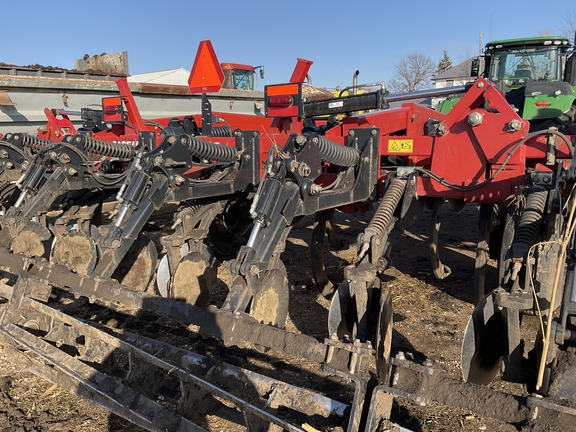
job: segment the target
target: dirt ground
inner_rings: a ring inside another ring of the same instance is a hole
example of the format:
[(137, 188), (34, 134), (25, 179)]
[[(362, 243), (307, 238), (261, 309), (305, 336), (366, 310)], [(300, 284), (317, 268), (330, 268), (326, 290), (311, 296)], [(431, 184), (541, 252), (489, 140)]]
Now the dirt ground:
[[(475, 250), (478, 235), (476, 206), (468, 205), (458, 213), (451, 212), (446, 204), (443, 210), (440, 246), (442, 261), (451, 268), (452, 274), (442, 281), (436, 280), (431, 271), (427, 243), (431, 212), (426, 211), (420, 220), (406, 231), (395, 245), (391, 268), (386, 272), (392, 292), (394, 315), (392, 356), (401, 351), (419, 361), (427, 358), (433, 360), (435, 366), (455, 378), (460, 377), (460, 349), (465, 327), (472, 310), (472, 292)], [(60, 431), (91, 432), (116, 431), (136, 431), (140, 429), (90, 403), (78, 398), (27, 372), (9, 360), (5, 346), (0, 342), (0, 432)], [(287, 329), (320, 338), (327, 337), (326, 323), (330, 303), (317, 292), (311, 275), (309, 246), (313, 222), (313, 217), (306, 217), (295, 225), (282, 258), (287, 268), (290, 287), (290, 308)], [(393, 407), (392, 420), (413, 431), (517, 431), (516, 427), (488, 418), (482, 418), (471, 413), (436, 404), (422, 407), (405, 400), (398, 400)], [(350, 247), (344, 251), (326, 253), (327, 272), (334, 282), (342, 280), (344, 267), (354, 261), (356, 236), (365, 228), (373, 213), (364, 214), (348, 215), (338, 213), (336, 219), (339, 238)], [(491, 387), (523, 396), (524, 388), (496, 380)], [(230, 430), (216, 422), (210, 430)], [(225, 272), (221, 271), (219, 284), (226, 284)], [(493, 283), (495, 277), (489, 273), (488, 281)]]

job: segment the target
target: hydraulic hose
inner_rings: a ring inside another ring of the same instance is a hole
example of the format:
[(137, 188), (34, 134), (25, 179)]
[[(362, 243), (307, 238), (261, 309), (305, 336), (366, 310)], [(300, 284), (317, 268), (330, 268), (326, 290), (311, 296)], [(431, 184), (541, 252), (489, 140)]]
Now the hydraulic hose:
[(449, 182), (441, 176), (421, 167), (416, 167), (415, 170), (430, 177), (431, 179), (448, 188), (453, 190), (464, 191), (470, 191), (477, 190), (485, 186), (494, 180), (504, 169), (516, 151), (525, 143), (530, 139), (536, 136), (548, 134), (555, 135), (562, 139), (566, 144), (573, 158), (574, 155), (574, 146), (567, 136), (557, 131), (551, 130), (543, 130), (530, 133), (525, 137), (517, 142), (511, 150), (506, 153), (507, 155), (496, 172), (489, 178), (478, 184), (463, 186)]

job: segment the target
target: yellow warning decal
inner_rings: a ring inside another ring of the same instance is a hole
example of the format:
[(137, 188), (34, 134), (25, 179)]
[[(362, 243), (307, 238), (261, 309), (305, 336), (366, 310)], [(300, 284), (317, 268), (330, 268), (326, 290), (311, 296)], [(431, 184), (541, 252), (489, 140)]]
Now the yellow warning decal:
[(395, 153), (413, 153), (413, 139), (388, 139), (388, 152)]

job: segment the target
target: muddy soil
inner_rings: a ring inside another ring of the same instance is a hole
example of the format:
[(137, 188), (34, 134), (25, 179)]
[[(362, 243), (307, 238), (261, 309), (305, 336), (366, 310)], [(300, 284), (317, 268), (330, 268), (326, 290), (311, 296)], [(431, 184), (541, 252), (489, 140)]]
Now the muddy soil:
[[(455, 378), (460, 378), (460, 348), (466, 324), (472, 310), (472, 290), (476, 242), (478, 235), (476, 206), (468, 205), (458, 213), (450, 211), (446, 205), (443, 210), (440, 248), (442, 261), (451, 268), (451, 274), (443, 280), (437, 280), (431, 270), (427, 244), (430, 214), (427, 210), (416, 224), (408, 228), (395, 245), (391, 265), (385, 274), (392, 292), (394, 328), (392, 343), (392, 356), (402, 351), (406, 357), (418, 361), (431, 360), (435, 367)], [(0, 432), (59, 431), (92, 432), (115, 431), (139, 431), (140, 429), (90, 403), (76, 397), (21, 369), (20, 365), (11, 361), (8, 346), (0, 341)], [(290, 288), (290, 305), (287, 329), (320, 338), (328, 337), (326, 325), (330, 302), (317, 292), (310, 270), (310, 239), (314, 220), (307, 216), (296, 224), (287, 243), (282, 259), (287, 269)], [(529, 425), (513, 425), (434, 403), (424, 407), (400, 398), (395, 401), (391, 420), (413, 431), (467, 431), (568, 430), (565, 425), (555, 425), (552, 419), (538, 419)], [(348, 248), (337, 252), (331, 251), (326, 252), (327, 274), (336, 283), (342, 280), (344, 267), (354, 262), (356, 255), (355, 241), (357, 236), (367, 225), (374, 213), (350, 215), (336, 213), (336, 223), (339, 237)], [(163, 339), (175, 344), (182, 344), (183, 336), (191, 343), (188, 330), (182, 328), (167, 332), (155, 326), (155, 321), (139, 322), (135, 317), (129, 328), (145, 327), (150, 334), (162, 334)], [(217, 304), (222, 301), (228, 281), (226, 271), (221, 268), (211, 301)], [(490, 385), (496, 389), (519, 395), (526, 395), (523, 386), (503, 382), (497, 379)], [(206, 425), (210, 431), (243, 430), (233, 425), (207, 417)], [(293, 359), (278, 359), (273, 367), (288, 370)], [(491, 271), (487, 276), (488, 284), (494, 284), (495, 263), (490, 261)], [(242, 351), (236, 349), (235, 354), (241, 363)], [(528, 336), (527, 344), (534, 341)], [(489, 403), (479, 400), (478, 404)]]

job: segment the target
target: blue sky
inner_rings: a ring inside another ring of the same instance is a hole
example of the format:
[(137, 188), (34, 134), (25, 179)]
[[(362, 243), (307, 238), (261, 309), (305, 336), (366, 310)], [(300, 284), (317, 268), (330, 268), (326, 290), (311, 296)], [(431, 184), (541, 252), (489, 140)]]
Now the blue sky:
[(559, 35), (566, 12), (576, 12), (576, 5), (565, 1), (564, 9), (556, 3), (552, 12), (543, 12), (541, 1), (452, 1), (316, 0), (301, 1), (250, 0), (188, 1), (165, 0), (113, 1), (103, 0), (81, 1), (0, 0), (0, 15), (2, 19), (2, 39), (0, 43), (0, 62), (19, 65), (37, 64), (73, 69), (73, 61), (87, 54), (91, 55), (127, 51), (131, 74), (178, 68), (191, 68), (199, 41), (210, 39), (220, 61), (264, 65), (266, 74), (264, 80), (259, 80), (257, 86), (288, 81), (298, 57), (314, 61), (309, 73), (313, 84), (329, 88), (350, 85), (355, 71), (359, 69), (358, 83), (386, 81), (393, 77), (395, 64), (411, 52), (422, 52), (438, 63), (445, 48), (454, 64), (478, 53), (479, 35), (483, 32), (483, 41), (536, 35), (545, 28)]

